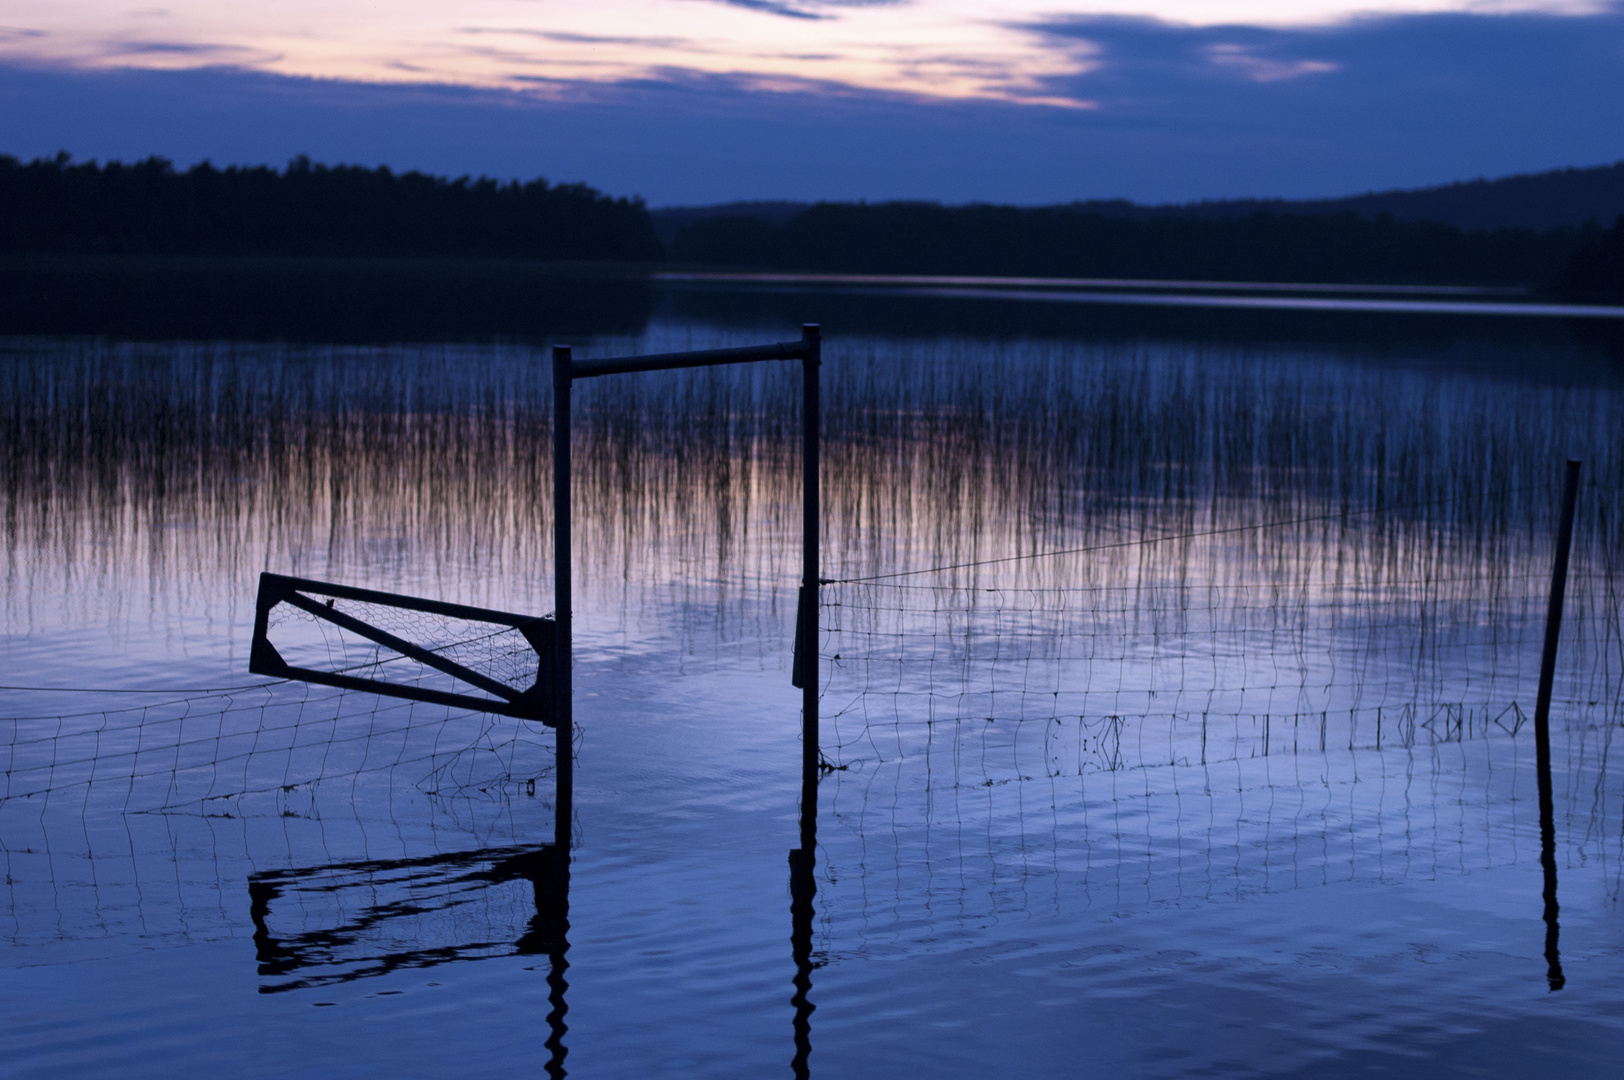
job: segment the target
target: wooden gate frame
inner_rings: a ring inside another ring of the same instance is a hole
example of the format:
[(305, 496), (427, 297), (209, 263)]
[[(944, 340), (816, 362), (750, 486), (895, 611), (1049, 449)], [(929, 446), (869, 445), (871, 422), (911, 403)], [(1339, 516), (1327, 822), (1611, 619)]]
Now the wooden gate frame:
[[(797, 614), (792, 684), (802, 690), (802, 819), (803, 851), (812, 851), (819, 758), (818, 737), (818, 587), (820, 500), (819, 483), (821, 330), (818, 324), (803, 324), (801, 340), (754, 346), (574, 361), (570, 345), (554, 346), (552, 352), (554, 399), (554, 516), (556, 663), (554, 718), (559, 732), (558, 777), (560, 806), (572, 805), (573, 776), (571, 530), (571, 391), (574, 381), (601, 376), (768, 361), (801, 361), (803, 376), (803, 564)], [(559, 816), (557, 845), (568, 851), (570, 823)]]

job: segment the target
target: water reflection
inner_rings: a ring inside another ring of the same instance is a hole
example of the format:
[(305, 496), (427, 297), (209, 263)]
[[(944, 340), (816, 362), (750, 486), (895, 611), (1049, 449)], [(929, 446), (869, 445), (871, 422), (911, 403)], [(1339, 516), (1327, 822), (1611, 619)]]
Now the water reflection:
[(1312, 348), (1343, 347), (1369, 355), (1396, 354), (1412, 360), (1427, 353), (1471, 357), (1476, 364), (1527, 371), (1529, 356), (1543, 354), (1582, 379), (1582, 365), (1570, 363), (1576, 351), (1605, 356), (1609, 343), (1616, 352), (1617, 335), (1609, 320), (1522, 319), (1504, 320), (1442, 315), (1292, 310), (1263, 311), (1214, 308), (1148, 308), (1122, 304), (1075, 305), (1040, 296), (1033, 302), (994, 292), (972, 297), (933, 296), (923, 290), (732, 282), (666, 281), (660, 286), (668, 309), (686, 319), (773, 332), (804, 320), (819, 321), (842, 337), (876, 334), (937, 338), (1093, 340), (1097, 341), (1183, 341), (1204, 347), (1223, 342), (1255, 347), (1261, 342), (1288, 342)]
[[(1303, 916), (1291, 932), (1322, 936), (1338, 979), (1366, 971), (1391, 1010), (1443, 1027), (1446, 996), (1515, 1012), (1535, 970), (1527, 711), (1558, 452), (1572, 446), (1594, 460), (1576, 552), (1572, 649), (1563, 646), (1555, 784), (1561, 845), (1543, 844), (1551, 970), (1557, 977), (1555, 870), (1565, 878), (1570, 1003), (1607, 965), (1586, 963), (1575, 880), (1603, 878), (1608, 903), (1619, 898), (1619, 802), (1604, 763), (1620, 721), (1623, 520), (1608, 510), (1624, 482), (1624, 393), (1606, 372), (1525, 371), (1487, 342), (1375, 362), (1358, 350), (1147, 341), (1141, 331), (1108, 341), (835, 335), (825, 364), (827, 564), (825, 755), (847, 769), (802, 782), (802, 835), (790, 863), (792, 1009), (770, 1006), (761, 1072), (793, 1047), (792, 1072), (810, 1075), (814, 1000), (842, 980), (841, 1007), (816, 1013), (826, 1074), (851, 1032), (853, 970), (870, 956), (930, 965), (943, 951), (1031, 946), (1068, 1007), (1146, 984), (1142, 957), (1173, 942), (1211, 961), (1200, 976), (1227, 996), (1273, 946), (1245, 920), (1397, 894), (1439, 896), (1444, 909), (1490, 877), (1514, 881), (1521, 949), (1417, 975), (1365, 963), (1356, 931)], [(243, 667), (253, 579), (263, 567), (514, 610), (547, 611), (548, 391), (541, 355), (523, 347), (322, 348), (33, 342), (0, 353), (8, 646), (20, 669), (62, 683), (108, 667), (173, 680)], [(534, 844), (554, 824), (525, 783), (490, 788), (487, 778), (544, 776), (544, 745), (512, 764), (506, 730), (396, 722), (372, 702), (298, 698), (199, 711), (174, 699), (10, 708), (12, 728), (43, 748), (130, 742), (155, 717), (207, 750), (200, 788), (271, 790), (206, 812), (92, 821), (87, 789), (126, 800), (135, 768), (93, 775), (49, 808), (18, 798), (4, 827), (9, 935), (27, 944), (90, 936), (185, 940), (252, 930), (267, 989), (353, 985), (387, 972), (496, 956), (546, 957), (553, 1075), (562, 1075), (568, 984), (568, 867)], [(787, 808), (796, 775), (744, 766), (793, 743), (793, 721), (766, 731), (724, 695), (787, 681), (799, 508), (793, 379), (763, 368), (590, 386), (580, 397), (580, 685), (597, 694), (591, 752), (658, 781), (633, 809), (599, 793), (589, 819), (623, 845), (628, 910), (648, 884), (680, 889), (672, 821), (703, 845), (732, 843), (738, 805)], [(436, 793), (520, 804), (524, 827), (402, 842), (395, 860), (368, 859), (380, 832), (414, 829), (440, 805)], [(760, 861), (770, 941), (717, 927), (717, 940), (750, 942), (738, 986), (784, 977), (779, 854)], [(582, 344), (581, 356), (735, 344), (728, 326), (655, 319), (642, 340)], [(1392, 1034), (1382, 1018), (1331, 1006), (1315, 1036), (1332, 1049)], [(378, 780), (283, 790), (333, 748), (379, 770)], [(425, 785), (409, 739), (385, 731), (406, 728), (455, 758), (455, 784)], [(1278, 977), (1285, 1011), (1316, 1001), (1304, 965)], [(305, 871), (254, 871), (248, 904), (218, 902), (247, 877), (236, 834), (256, 866), (299, 864)], [(638, 1069), (666, 1053), (617, 1034), (604, 1049)], [(382, 826), (338, 845), (336, 803)], [(901, 1025), (926, 1014), (922, 990), (899, 993)], [(629, 945), (607, 944), (620, 975), (647, 962)], [(295, 724), (314, 736), (277, 744), (273, 728)], [(578, 1044), (590, 995), (572, 991)]]
[[(508, 955), (546, 957), (548, 964), (548, 1075), (564, 1076), (569, 914), (569, 859), (567, 851), (551, 845), (497, 848), (401, 859), (367, 860), (256, 872), (248, 877), (250, 916), (262, 995), (355, 982), (401, 971)], [(504, 940), (492, 912), (508, 910), (493, 901), (503, 885), (528, 883), (533, 912), (516, 940)]]
[(1559, 941), (1559, 906), (1557, 898), (1557, 871), (1554, 826), (1542, 812), (1541, 837), (1541, 862), (1543, 882), (1543, 919), (1546, 925), (1544, 953), (1547, 964), (1546, 976), (1549, 989), (1553, 992), (1564, 988), (1566, 981), (1560, 958)]
[[(402, 859), (370, 860), (254, 872), (248, 879), (250, 909), (262, 993), (278, 993), (384, 976), (395, 971), (505, 955), (561, 955), (568, 949), (568, 862), (550, 845), (527, 848), (498, 848)], [(517, 940), (502, 940), (500, 924), (490, 919), (494, 889), (519, 881), (528, 885), (534, 910)]]
[[(571, 843), (574, 808), (571, 788), (561, 780), (555, 789), (555, 844), (480, 849), (398, 859), (349, 861), (310, 867), (260, 871), (249, 875), (248, 889), (256, 955), (262, 995), (351, 982), (399, 971), (504, 955), (546, 957), (549, 1007), (546, 1072), (553, 1078), (565, 1077)], [(532, 911), (520, 936), (504, 943), (490, 913), (503, 910), (492, 897), (515, 882), (529, 883)], [(272, 921), (287, 910), (299, 927), (291, 932), (273, 930)]]
[(795, 1051), (792, 1061), (792, 1071), (797, 1080), (803, 1080), (810, 1076), (811, 1018), (815, 1007), (810, 999), (813, 971), (822, 966), (823, 961), (815, 959), (813, 949), (814, 902), (816, 895), (815, 868), (815, 849), (805, 847), (790, 851), (790, 882), (792, 926), (792, 957), (796, 968), (793, 983), (795, 992), (790, 1001), (794, 1008), (793, 1033)]
[(794, 1055), (791, 1068), (797, 1080), (810, 1077), (811, 1019), (815, 1007), (810, 999), (813, 971), (828, 961), (813, 950), (813, 924), (815, 915), (816, 883), (817, 822), (819, 801), (818, 784), (824, 772), (810, 757), (803, 756), (802, 766), (799, 829), (800, 846), (789, 853), (792, 937), (792, 956), (795, 966), (793, 1005)]
[(542, 340), (558, 335), (580, 336), (641, 331), (653, 311), (656, 293), (646, 279), (568, 274), (543, 264), (479, 260), (267, 258), (254, 259), (165, 257), (13, 256), (0, 260), (0, 334), (105, 336), (127, 340), (257, 340), (334, 343)]

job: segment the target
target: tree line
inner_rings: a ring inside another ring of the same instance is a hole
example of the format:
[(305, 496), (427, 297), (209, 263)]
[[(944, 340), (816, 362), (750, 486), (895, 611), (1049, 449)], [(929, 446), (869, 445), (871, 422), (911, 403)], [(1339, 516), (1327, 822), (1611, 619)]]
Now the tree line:
[(1339, 283), (1531, 285), (1577, 301), (1624, 302), (1624, 224), (1604, 233), (1599, 227), (1466, 229), (1434, 221), (1404, 221), (1346, 211), (1316, 214), (1265, 209), (1229, 217), (1128, 214), (1099, 202), (1031, 208), (982, 204), (947, 206), (929, 202), (762, 204), (771, 213), (689, 213), (663, 244), (641, 199), (611, 197), (585, 185), (459, 178), (294, 160), (284, 169), (198, 165), (181, 171), (158, 156), (134, 163), (76, 163), (65, 154), (27, 162), (0, 155), (0, 252), (209, 255), (396, 256), (656, 262), (747, 269), (853, 273), (1283, 281)]
[(1406, 222), (1345, 212), (1318, 215), (1261, 211), (1233, 218), (1133, 217), (1103, 212), (1086, 204), (1029, 208), (992, 205), (945, 206), (921, 202), (820, 203), (779, 221), (741, 215), (698, 219), (676, 230), (669, 253), (677, 262), (817, 272), (836, 272), (1360, 283), (1449, 283), (1499, 285), (1546, 285), (1555, 279), (1574, 249), (1595, 232), (1568, 228), (1467, 230), (1436, 222)]
[(640, 199), (610, 197), (585, 185), (437, 177), (421, 173), (314, 164), (301, 155), (281, 171), (266, 167), (218, 168), (206, 162), (181, 171), (159, 156), (133, 163), (73, 163), (67, 154), (27, 162), (0, 156), (0, 252), (221, 255), (400, 256), (552, 259), (653, 260), (664, 254)]

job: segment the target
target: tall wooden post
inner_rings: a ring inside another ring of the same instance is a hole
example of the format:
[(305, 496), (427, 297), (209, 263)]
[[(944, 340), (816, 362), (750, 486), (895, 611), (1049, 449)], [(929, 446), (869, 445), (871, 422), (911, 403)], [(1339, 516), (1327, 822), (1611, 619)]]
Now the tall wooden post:
[(802, 736), (802, 807), (803, 857), (810, 861), (814, 857), (810, 839), (815, 833), (817, 781), (819, 766), (819, 667), (817, 658), (819, 643), (820, 483), (821, 402), (820, 397), (821, 330), (818, 324), (804, 324), (801, 331), (805, 352), (803, 359), (803, 571), (797, 627), (800, 650), (799, 678), (803, 697)]
[(554, 427), (553, 431), (554, 481), (553, 497), (554, 531), (554, 589), (556, 632), (556, 756), (555, 841), (567, 865), (571, 836), (573, 809), (572, 625), (571, 560), (571, 422), (572, 354), (570, 346), (553, 347)]
[(793, 683), (801, 688), (803, 696), (800, 826), (800, 847), (789, 852), (792, 926), (792, 957), (796, 966), (793, 1023), (795, 1054), (791, 1065), (794, 1080), (805, 1080), (810, 1076), (811, 1018), (812, 929), (814, 917), (817, 810), (821, 757), (819, 747), (819, 547), (821, 512), (819, 478), (819, 456), (821, 433), (820, 375), (821, 351), (820, 326), (803, 324), (803, 575), (798, 600)]

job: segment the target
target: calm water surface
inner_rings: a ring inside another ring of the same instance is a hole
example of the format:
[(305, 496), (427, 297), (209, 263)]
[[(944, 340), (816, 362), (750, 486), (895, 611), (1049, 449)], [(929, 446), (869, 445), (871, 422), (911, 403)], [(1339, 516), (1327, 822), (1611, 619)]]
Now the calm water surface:
[[(812, 916), (793, 921), (788, 851), (799, 844), (799, 693), (789, 685), (799, 538), (798, 371), (770, 367), (596, 380), (577, 391), (576, 787), (567, 930), (549, 914), (553, 734), (526, 722), (259, 679), (246, 673), (258, 573), (274, 571), (535, 614), (551, 612), (550, 376), (544, 343), (348, 345), (27, 337), (0, 346), (5, 537), (1, 922), (6, 1075), (459, 1076), (490, 1068), (588, 1076), (1091, 1076), (1616, 1075), (1624, 979), (1624, 806), (1609, 743), (1624, 718), (1617, 497), (1624, 486), (1624, 376), (1604, 349), (1556, 324), (1486, 330), (1451, 321), (1181, 321), (1024, 304), (677, 285), (573, 342), (582, 357), (788, 339), (803, 317), (825, 322), (824, 734)], [(1562, 457), (1586, 469), (1554, 714), (1559, 940), (1542, 892), (1531, 722)], [(519, 654), (497, 639), (481, 655), (497, 666)]]

